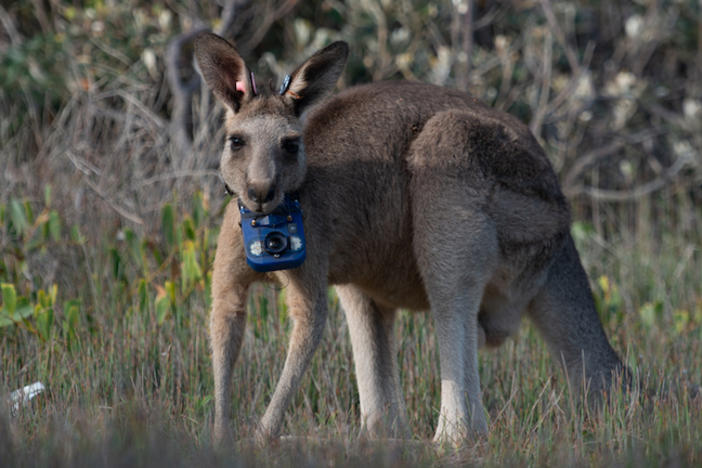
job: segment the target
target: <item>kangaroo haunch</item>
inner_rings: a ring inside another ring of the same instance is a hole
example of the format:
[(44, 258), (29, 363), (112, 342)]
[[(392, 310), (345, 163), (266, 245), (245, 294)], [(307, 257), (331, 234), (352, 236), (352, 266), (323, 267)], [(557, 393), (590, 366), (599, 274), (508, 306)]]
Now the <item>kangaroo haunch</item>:
[(587, 279), (569, 231), (569, 209), (547, 157), (525, 125), (508, 114), (491, 109), (463, 92), (420, 83), (383, 82), (350, 88), (323, 102), (342, 72), (348, 53), (347, 44), (337, 41), (313, 55), (292, 73), (281, 94), (255, 93), (250, 71), (234, 48), (222, 38), (206, 32), (195, 41), (195, 54), (205, 81), (227, 108), (225, 127), (228, 137), (221, 159), (221, 176), (248, 210), (265, 215), (280, 205), (285, 193), (298, 192), (304, 220), (308, 258), (296, 269), (259, 273), (248, 267), (236, 203), (228, 205), (218, 242), (213, 275), (213, 305), (210, 326), (215, 384), (215, 437), (222, 440), (228, 432), (233, 368), (243, 341), (248, 287), (255, 281), (274, 281), (287, 286), (287, 304), (294, 323), (283, 371), (257, 433), (263, 439), (278, 435), (285, 411), (321, 339), (327, 314), (327, 287), (334, 284), (348, 321), (359, 391), (363, 432), (371, 436), (408, 436), (407, 412), (400, 389), (393, 330), (397, 309), (430, 310), (436, 325), (441, 375), (441, 404), (435, 440), (458, 441), (474, 432), (488, 431), (478, 374), (478, 347), (498, 345), (518, 330), (522, 316), (527, 315), (537, 327), (557, 362), (562, 363), (575, 389), (587, 383), (590, 393), (607, 388), (622, 363), (610, 346), (598, 318)]

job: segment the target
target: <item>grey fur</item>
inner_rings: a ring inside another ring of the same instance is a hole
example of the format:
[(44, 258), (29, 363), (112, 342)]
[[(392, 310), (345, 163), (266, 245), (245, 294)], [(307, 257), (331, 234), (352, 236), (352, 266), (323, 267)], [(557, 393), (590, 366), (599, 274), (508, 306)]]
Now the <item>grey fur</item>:
[[(333, 89), (347, 57), (347, 45), (337, 42), (314, 55), (293, 73), (289, 93), (279, 96), (236, 92), (235, 81), (249, 75), (237, 52), (220, 38), (206, 33), (196, 41), (196, 55), (206, 81), (228, 108), (226, 131), (246, 142), (236, 151), (226, 144), (220, 168), (225, 181), (252, 211), (272, 210), (287, 192), (298, 189), (304, 212), (308, 257), (300, 268), (263, 275), (247, 267), (235, 203), (228, 205), (220, 235), (214, 267), (211, 330), (215, 384), (215, 437), (222, 441), (228, 432), (232, 369), (241, 348), (248, 286), (255, 281), (276, 281), (288, 286), (287, 300), (294, 324), (283, 372), (258, 430), (262, 441), (279, 434), (286, 408), (320, 340), (327, 314), (326, 286), (336, 285), (350, 328), (360, 396), (363, 431), (371, 436), (408, 435), (407, 416), (399, 384), (393, 329), (396, 309), (432, 310), (440, 349), (441, 407), (435, 441), (459, 441), (474, 432), (488, 431), (481, 396), (476, 354), (480, 345), (497, 346), (517, 331), (522, 315), (532, 317), (552, 352), (579, 389), (581, 380), (589, 379), (591, 389), (606, 388), (621, 362), (609, 345), (594, 308), (589, 285), (569, 233), (570, 214), (547, 156), (524, 125), (510, 115), (489, 108), (462, 92), (420, 83), (382, 82), (351, 88), (320, 104), (322, 97)], [(281, 149), (281, 138), (302, 136), (299, 154), (294, 158)], [(248, 196), (250, 188), (254, 194), (274, 193), (272, 200), (264, 204)]]

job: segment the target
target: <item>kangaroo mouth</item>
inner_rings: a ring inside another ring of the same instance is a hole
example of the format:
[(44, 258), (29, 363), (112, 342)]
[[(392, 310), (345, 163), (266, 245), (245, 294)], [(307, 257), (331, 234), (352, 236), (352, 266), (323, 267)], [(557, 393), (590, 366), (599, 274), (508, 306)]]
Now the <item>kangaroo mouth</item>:
[[(299, 195), (296, 191), (291, 193), (286, 193), (281, 195), (277, 202), (275, 200), (269, 203), (264, 203), (260, 209), (251, 209), (243, 198), (238, 198), (236, 201), (243, 214), (250, 218), (260, 218), (272, 214), (280, 216), (286, 216), (290, 214), (291, 207), (296, 206), (299, 211)], [(259, 208), (258, 204), (254, 203), (254, 208)]]
[(263, 216), (269, 214), (275, 210), (282, 202), (282, 198), (280, 195), (276, 194), (271, 201), (262, 203), (250, 200), (245, 197), (241, 197), (241, 202), (248, 210), (257, 215)]

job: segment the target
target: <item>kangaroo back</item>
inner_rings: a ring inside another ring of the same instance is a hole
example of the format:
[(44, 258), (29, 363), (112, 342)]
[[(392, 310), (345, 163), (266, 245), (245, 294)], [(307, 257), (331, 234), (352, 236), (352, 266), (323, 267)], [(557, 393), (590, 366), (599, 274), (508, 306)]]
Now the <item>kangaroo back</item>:
[[(352, 88), (333, 97), (311, 113), (306, 124), (305, 140), (308, 156), (308, 171), (312, 184), (323, 178), (330, 182), (323, 190), (333, 201), (329, 202), (337, 212), (377, 212), (393, 218), (392, 226), (409, 227), (408, 208), (410, 198), (408, 179), (412, 172), (424, 168), (442, 174), (446, 181), (456, 180), (482, 195), (482, 207), (496, 225), (501, 245), (506, 252), (525, 245), (548, 242), (568, 231), (570, 220), (568, 206), (548, 159), (525, 125), (513, 117), (485, 106), (466, 94), (433, 85), (408, 82), (381, 82)], [(374, 236), (393, 237), (393, 228), (385, 224), (379, 226), (385, 235), (364, 224), (365, 231)]]

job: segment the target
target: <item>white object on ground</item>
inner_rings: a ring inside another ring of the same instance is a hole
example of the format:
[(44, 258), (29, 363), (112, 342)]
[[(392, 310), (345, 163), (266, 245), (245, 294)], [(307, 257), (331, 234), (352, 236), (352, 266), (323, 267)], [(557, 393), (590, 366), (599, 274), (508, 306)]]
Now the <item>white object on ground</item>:
[(10, 395), (11, 410), (13, 414), (22, 406), (25, 405), (36, 396), (45, 390), (45, 386), (40, 382), (36, 382), (14, 391)]

